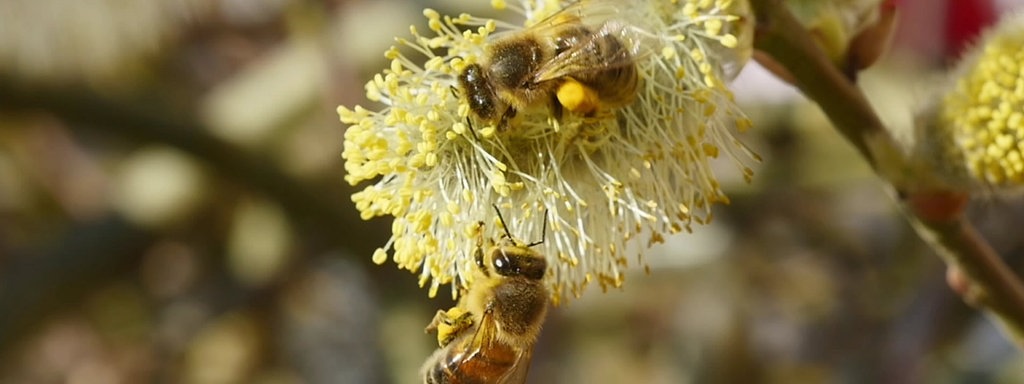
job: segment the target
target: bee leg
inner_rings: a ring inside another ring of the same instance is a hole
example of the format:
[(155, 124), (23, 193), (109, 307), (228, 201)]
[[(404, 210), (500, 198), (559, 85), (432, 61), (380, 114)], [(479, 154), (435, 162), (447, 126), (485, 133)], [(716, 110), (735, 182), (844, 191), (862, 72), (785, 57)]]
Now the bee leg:
[(507, 131), (509, 126), (509, 122), (515, 117), (517, 113), (516, 109), (512, 107), (508, 107), (505, 111), (500, 118), (497, 128), (499, 132), (503, 132)]
[(495, 310), (495, 306), (497, 305), (496, 301), (493, 297), (492, 299), (488, 300), (484, 308), (484, 316), (492, 315)]
[[(473, 255), (475, 263), (480, 272), (486, 277), (490, 277), (490, 273), (487, 267), (485, 258), (482, 229), (477, 238), (477, 243), (473, 251)], [(482, 228), (484, 222), (479, 222), (480, 227)]]
[(484, 258), (484, 253), (482, 247), (477, 247), (474, 251), (474, 260), (477, 266), (484, 275), (489, 277), (489, 273), (486, 266)]
[(549, 109), (553, 118), (555, 119), (555, 121), (561, 122), (564, 112), (564, 108), (562, 104), (559, 100), (556, 94), (552, 94), (551, 97)]
[(568, 78), (565, 82), (559, 86), (555, 93), (558, 103), (566, 109), (590, 118), (595, 115), (600, 101), (600, 98), (596, 90), (572, 78)]
[(448, 312), (446, 321), (439, 325), (438, 332), (438, 341), (440, 346), (444, 347), (457, 337), (462, 331), (471, 327), (473, 323), (472, 313), (459, 307), (452, 307)]
[(447, 345), (458, 336), (460, 332), (472, 326), (473, 322), (472, 317), (472, 313), (460, 307), (453, 307), (446, 311), (438, 310), (435, 315), (430, 324), (426, 327), (425, 332), (429, 333), (433, 331), (437, 331), (437, 338), (440, 348)]
[(430, 333), (438, 330), (438, 324), (442, 323), (447, 316), (446, 312), (442, 310), (438, 310), (432, 320), (425, 329), (424, 328), (425, 333)]

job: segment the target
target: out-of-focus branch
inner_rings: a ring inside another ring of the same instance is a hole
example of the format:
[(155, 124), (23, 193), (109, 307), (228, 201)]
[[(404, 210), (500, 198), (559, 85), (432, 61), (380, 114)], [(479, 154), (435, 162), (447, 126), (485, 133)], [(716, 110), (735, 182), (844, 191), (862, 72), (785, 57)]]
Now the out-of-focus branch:
[(156, 239), (155, 235), (129, 223), (115, 214), (91, 222), (75, 223), (68, 228), (66, 233), (44, 249), (38, 250), (39, 254), (32, 254), (16, 258), (17, 262), (7, 263), (0, 272), (0, 355), (9, 358), (11, 345), (46, 318), (47, 313), (64, 309), (71, 303), (79, 302), (84, 292), (132, 269), (145, 249)]
[(912, 223), (920, 236), (926, 240), (939, 254), (953, 271), (966, 277), (968, 286), (963, 292), (959, 292), (969, 304), (988, 310), (1000, 320), (1020, 347), (1024, 347), (1024, 289), (1019, 278), (1003, 261), (987, 242), (967, 220), (960, 216), (953, 220), (943, 221), (933, 221), (908, 214)]
[(339, 188), (314, 184), (288, 175), (270, 160), (215, 137), (190, 112), (161, 103), (157, 100), (118, 98), (102, 95), (87, 87), (75, 86), (45, 86), (25, 83), (0, 73), (0, 110), (11, 112), (48, 112), (69, 121), (73, 128), (86, 128), (135, 141), (159, 143), (175, 147), (194, 156), (223, 177), (261, 193), (280, 204), (306, 235), (319, 234), (322, 242), (351, 249), (354, 254), (370, 254), (376, 245), (384, 242), (387, 231), (369, 227), (361, 220), (354, 208), (346, 208), (346, 198), (350, 193)]
[[(804, 94), (819, 105), (833, 124), (857, 149), (881, 176), (892, 184), (901, 198), (904, 211), (918, 233), (932, 245), (949, 266), (962, 272), (971, 284), (969, 302), (988, 311), (1001, 321), (1019, 347), (1024, 348), (1024, 285), (962, 215), (963, 201), (960, 197), (940, 191), (924, 190), (914, 183), (908, 161), (863, 94), (826, 56), (816, 45), (807, 30), (793, 17), (782, 0), (750, 0), (758, 20), (755, 48), (767, 54), (791, 73), (795, 84)], [(938, 202), (952, 209), (940, 216), (932, 215), (923, 209), (922, 201)]]
[[(170, 145), (190, 154), (223, 177), (257, 192), (278, 203), (296, 224), (306, 247), (344, 249), (344, 254), (366, 255), (359, 261), (370, 264), (369, 253), (383, 241), (388, 229), (361, 221), (354, 208), (345, 208), (347, 192), (331, 186), (318, 185), (292, 177), (270, 160), (218, 139), (187, 112), (161, 103), (102, 95), (87, 87), (26, 84), (0, 73), (0, 111), (8, 113), (46, 113), (65, 119), (73, 129), (90, 129), (97, 133), (139, 142)], [(33, 257), (17, 258), (7, 264), (0, 275), (0, 354), (8, 352), (13, 343), (52, 312), (83, 297), (96, 283), (116, 278), (131, 270), (157, 235), (115, 217), (74, 227), (55, 246), (31, 251)]]
[(751, 0), (757, 16), (755, 48), (768, 54), (789, 71), (796, 86), (809, 98), (819, 104), (835, 126), (859, 152), (875, 166), (875, 156), (865, 140), (866, 135), (886, 135), (885, 128), (862, 93), (832, 62), (810, 37), (809, 33), (788, 11), (784, 2), (780, 0)]

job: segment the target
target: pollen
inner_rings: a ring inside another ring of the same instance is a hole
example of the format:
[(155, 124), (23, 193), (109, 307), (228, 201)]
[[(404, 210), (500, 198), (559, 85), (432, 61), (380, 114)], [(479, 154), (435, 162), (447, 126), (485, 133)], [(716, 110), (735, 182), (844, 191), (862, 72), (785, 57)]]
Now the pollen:
[(722, 45), (728, 48), (737, 48), (739, 42), (736, 36), (731, 34), (726, 34), (722, 36), (720, 41)]
[(376, 264), (380, 265), (385, 263), (387, 259), (387, 252), (382, 248), (377, 248), (374, 252), (372, 257), (372, 261)]
[(560, 104), (571, 111), (583, 114), (588, 114), (597, 109), (600, 98), (594, 90), (584, 85), (573, 79), (569, 79), (556, 91), (556, 96)]

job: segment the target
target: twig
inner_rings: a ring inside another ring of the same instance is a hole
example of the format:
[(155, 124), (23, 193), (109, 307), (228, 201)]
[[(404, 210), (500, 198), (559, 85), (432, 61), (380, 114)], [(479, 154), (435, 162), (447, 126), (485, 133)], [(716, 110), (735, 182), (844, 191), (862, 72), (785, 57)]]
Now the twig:
[[(808, 97), (819, 105), (839, 132), (851, 142), (882, 178), (891, 183), (901, 198), (901, 204), (906, 216), (920, 235), (942, 256), (949, 268), (958, 268), (971, 283), (971, 297), (964, 297), (972, 304), (990, 313), (1002, 323), (1017, 346), (1024, 349), (1024, 285), (963, 216), (960, 197), (943, 191), (922, 189), (920, 185), (915, 185), (913, 172), (908, 160), (902, 154), (900, 148), (859, 89), (840, 71), (815, 44), (806, 30), (793, 16), (781, 0), (750, 0), (758, 19), (755, 48), (769, 55), (792, 74), (796, 86)], [(952, 209), (940, 217), (929, 215), (918, 202), (928, 200), (948, 203)]]
[(35, 252), (14, 258), (19, 262), (6, 263), (0, 273), (0, 357), (11, 358), (11, 347), (34, 327), (44, 323), (48, 313), (65, 310), (75, 302), (80, 302), (86, 291), (101, 286), (103, 282), (131, 271), (146, 248), (156, 239), (155, 235), (127, 222), (116, 215), (109, 215), (90, 222), (74, 223), (53, 243)]
[[(289, 175), (267, 158), (230, 144), (209, 134), (209, 130), (184, 111), (165, 103), (102, 95), (89, 88), (74, 86), (48, 86), (24, 83), (0, 73), (0, 111), (11, 113), (48, 113), (64, 119), (72, 129), (85, 130), (138, 142), (171, 145), (194, 156), (223, 177), (260, 193), (281, 205), (298, 227), (306, 248), (344, 249), (365, 264), (370, 264), (369, 255), (377, 244), (383, 243), (388, 230), (379, 223), (364, 223), (350, 203), (346, 204), (347, 191), (303, 181)], [(0, 355), (9, 354), (11, 347), (35, 325), (42, 323), (49, 313), (63, 308), (98, 286), (96, 282), (117, 278), (137, 263), (144, 250), (158, 236), (113, 216), (96, 223), (85, 223), (76, 227), (55, 246), (32, 252), (32, 257), (16, 258), (16, 262), (8, 263), (0, 277)]]
[(67, 120), (74, 129), (90, 129), (105, 134), (140, 142), (154, 142), (175, 147), (194, 156), (216, 171), (221, 176), (257, 191), (281, 205), (308, 238), (310, 234), (318, 234), (320, 242), (349, 249), (354, 253), (370, 255), (374, 244), (384, 243), (387, 225), (369, 228), (359, 217), (352, 204), (346, 204), (346, 197), (352, 192), (333, 187), (315, 184), (290, 176), (269, 159), (215, 137), (187, 111), (156, 100), (102, 95), (87, 87), (71, 86), (48, 86), (24, 83), (0, 73), (0, 110), (11, 112), (41, 112), (50, 113)]

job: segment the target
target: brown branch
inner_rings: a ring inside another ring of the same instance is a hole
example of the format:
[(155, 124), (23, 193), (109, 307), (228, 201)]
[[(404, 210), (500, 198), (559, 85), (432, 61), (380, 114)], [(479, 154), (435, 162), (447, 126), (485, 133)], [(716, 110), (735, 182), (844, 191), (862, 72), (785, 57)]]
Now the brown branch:
[[(916, 175), (908, 161), (861, 91), (840, 71), (816, 45), (806, 30), (793, 16), (782, 0), (750, 0), (758, 20), (755, 48), (767, 54), (791, 73), (796, 86), (809, 98), (819, 105), (839, 132), (851, 142), (882, 178), (891, 183), (901, 198), (901, 204), (908, 219), (921, 236), (943, 257), (949, 267), (960, 271), (971, 282), (970, 297), (965, 297), (970, 303), (988, 311), (1001, 321), (1019, 347), (1024, 348), (1024, 285), (964, 217), (962, 200), (958, 195), (939, 190), (930, 190), (914, 180)], [(918, 203), (929, 200), (944, 203), (951, 209), (939, 216), (928, 210), (928, 205)]]
[(757, 16), (755, 48), (768, 54), (787, 69), (793, 77), (794, 84), (809, 98), (819, 105), (834, 125), (874, 167), (874, 156), (862, 136), (870, 134), (885, 135), (885, 128), (862, 93), (832, 62), (811, 38), (808, 32), (788, 11), (785, 4), (778, 0), (751, 0)]
[[(143, 143), (158, 143), (175, 147), (190, 154), (224, 178), (262, 194), (280, 205), (296, 225), (307, 249), (343, 249), (366, 265), (370, 264), (369, 256), (377, 245), (385, 242), (389, 229), (384, 222), (368, 223), (361, 220), (347, 197), (351, 193), (337, 186), (315, 184), (290, 176), (270, 159), (216, 138), (188, 112), (157, 100), (109, 96), (81, 86), (28, 84), (0, 74), (0, 111), (7, 113), (45, 113), (63, 119), (72, 129)], [(96, 283), (118, 278), (135, 266), (145, 250), (159, 236), (112, 215), (98, 222), (75, 225), (56, 245), (28, 251), (32, 257), (12, 258), (0, 272), (0, 355), (10, 352), (11, 347), (34, 326), (42, 323), (48, 314), (66, 307), (101, 285)]]
[(12, 258), (13, 262), (6, 263), (0, 271), (0, 356), (6, 360), (12, 357), (11, 347), (36, 326), (43, 323), (49, 313), (64, 310), (73, 303), (79, 302), (86, 292), (101, 286), (112, 279), (130, 272), (137, 264), (139, 257), (156, 239), (154, 234), (135, 226), (114, 214), (90, 222), (72, 223), (63, 234), (42, 249)]
[(79, 86), (49, 86), (22, 82), (0, 73), (0, 110), (11, 112), (40, 112), (53, 114), (69, 122), (72, 128), (82, 130), (90, 129), (99, 133), (139, 142), (153, 142), (173, 146), (196, 157), (227, 180), (232, 180), (262, 194), (280, 204), (308, 238), (310, 234), (318, 235), (323, 243), (350, 249), (355, 253), (369, 255), (377, 244), (385, 243), (388, 229), (385, 225), (367, 227), (346, 197), (352, 192), (341, 187), (315, 184), (290, 176), (270, 159), (217, 138), (188, 111), (150, 97), (117, 97), (101, 94), (90, 88)]
[(938, 253), (950, 268), (954, 268), (953, 273), (960, 273), (969, 280), (964, 290), (959, 292), (970, 305), (991, 311), (1000, 321), (1019, 346), (1024, 344), (1024, 329), (1018, 319), (1024, 319), (1024, 289), (1018, 276), (1014, 274), (987, 242), (968, 221), (961, 216), (953, 220), (943, 221), (932, 221), (908, 214), (915, 229)]

